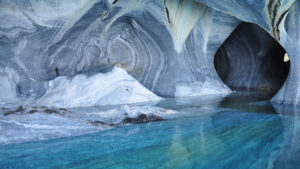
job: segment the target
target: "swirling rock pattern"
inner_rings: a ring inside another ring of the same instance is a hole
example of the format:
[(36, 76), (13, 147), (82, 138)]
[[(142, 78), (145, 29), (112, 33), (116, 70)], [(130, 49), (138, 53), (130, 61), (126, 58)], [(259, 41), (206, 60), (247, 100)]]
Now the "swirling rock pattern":
[(290, 58), (291, 62), (290, 72), (285, 83), (278, 93), (273, 97), (272, 101), (277, 103), (292, 104), (300, 104), (300, 93), (298, 88), (300, 82), (299, 79), (299, 73), (300, 67), (298, 59), (299, 57), (299, 24), (300, 2), (293, 0), (276, 0), (258, 1), (260, 0), (253, 1), (247, 0), (240, 3), (233, 1), (225, 0), (221, 1), (196, 0), (219, 11), (235, 16), (241, 20), (254, 23), (259, 25), (270, 33), (284, 48), (287, 52)]
[(284, 25), (284, 27), (282, 27), (283, 31), (282, 36), (285, 38), (282, 38), (281, 42), (284, 47), (289, 55), (291, 62), (291, 66), (289, 75), (284, 85), (272, 100), (272, 101), (277, 103), (292, 104), (300, 104), (300, 93), (299, 89), (300, 81), (300, 63), (300, 48), (299, 50), (300, 42), (300, 31), (299, 27), (300, 21), (299, 22), (300, 16), (300, 2), (296, 1), (294, 5), (290, 10), (286, 18)]
[(0, 0), (0, 82), (0, 101), (8, 100), (13, 101), (25, 99), (39, 100), (50, 88), (50, 81), (61, 76), (72, 78), (80, 74), (91, 76), (96, 74), (109, 72), (115, 64), (125, 70), (148, 89), (158, 95), (177, 96), (183, 96), (228, 93), (230, 89), (221, 81), (214, 67), (214, 56), (219, 48), (239, 24), (244, 21), (255, 23), (264, 29), (279, 42), (285, 48), (291, 59), (291, 71), (285, 85), (273, 99), (274, 102), (300, 104), (300, 92), (293, 92), (295, 85), (298, 91), (299, 76), (297, 72), (300, 68), (297, 64), (299, 40), (298, 16), (300, 5), (294, 0), (246, 0), (242, 2), (227, 0), (183, 0), (179, 1), (167, 0), (91, 0), (43, 1), (33, 0), (29, 1), (5, 0)]

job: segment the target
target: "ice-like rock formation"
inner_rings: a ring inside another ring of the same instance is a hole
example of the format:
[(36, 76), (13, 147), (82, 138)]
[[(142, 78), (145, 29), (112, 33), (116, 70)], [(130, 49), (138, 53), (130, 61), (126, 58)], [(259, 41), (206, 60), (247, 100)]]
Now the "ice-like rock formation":
[(49, 88), (47, 91), (37, 102), (38, 105), (42, 105), (54, 107), (81, 107), (101, 105), (127, 104), (141, 102), (158, 101), (162, 99), (157, 96), (143, 86), (125, 71), (118, 67), (115, 67), (111, 72), (104, 74), (99, 73), (90, 77), (87, 77), (83, 75), (78, 75), (71, 79), (64, 76), (59, 77), (49, 82)]
[[(299, 48), (300, 44), (299, 35), (300, 30), (299, 25), (300, 2), (292, 0), (179, 0), (91, 0), (44, 1), (34, 0), (28, 1), (8, 0), (0, 0), (0, 81), (0, 101), (11, 102), (30, 99), (32, 101), (48, 105), (65, 106), (75, 106), (113, 104), (119, 103), (117, 95), (104, 97), (104, 93), (90, 98), (91, 87), (97, 85), (97, 91), (106, 91), (120, 88), (125, 89), (126, 85), (120, 81), (105, 89), (105, 84), (93, 79), (111, 71), (114, 65), (118, 65), (153, 93), (145, 92), (141, 100), (132, 100), (133, 96), (121, 93), (120, 97), (124, 99), (121, 103), (157, 100), (155, 94), (171, 96), (184, 96), (229, 93), (230, 84), (223, 83), (218, 75), (214, 66), (214, 57), (218, 50), (235, 29), (241, 22), (248, 22), (258, 25), (268, 33), (254, 32), (262, 35), (259, 44), (247, 41), (252, 34), (246, 29), (242, 31), (243, 36), (236, 37), (244, 42), (243, 48), (249, 46), (249, 53), (257, 53), (255, 45), (259, 45), (262, 55), (272, 48), (264, 43), (271, 43), (271, 36), (285, 49), (290, 58), (290, 72), (284, 84), (272, 101), (281, 103), (294, 104), (300, 104), (300, 81)], [(65, 95), (74, 87), (89, 87), (71, 95)], [(242, 55), (247, 59), (245, 54), (236, 50), (232, 56)], [(140, 91), (138, 86), (134, 85), (130, 87), (132, 91)], [(58, 93), (67, 84), (71, 85), (66, 91)], [(70, 97), (76, 97), (78, 100), (70, 101)], [(280, 86), (274, 81), (277, 90)], [(232, 67), (244, 69), (238, 65)], [(53, 88), (48, 87), (53, 82)], [(236, 82), (244, 79), (235, 79)], [(116, 94), (117, 90), (111, 94)]]
[(28, 141), (32, 141), (71, 136), (80, 135), (95, 132), (130, 123), (145, 123), (151, 121), (159, 121), (167, 115), (176, 113), (175, 111), (149, 106), (131, 106), (126, 105), (105, 111), (101, 110), (94, 112), (70, 111), (62, 108), (56, 109), (40, 106), (42, 107), (23, 107), (25, 106), (1, 108), (0, 111), (0, 144), (16, 143)]

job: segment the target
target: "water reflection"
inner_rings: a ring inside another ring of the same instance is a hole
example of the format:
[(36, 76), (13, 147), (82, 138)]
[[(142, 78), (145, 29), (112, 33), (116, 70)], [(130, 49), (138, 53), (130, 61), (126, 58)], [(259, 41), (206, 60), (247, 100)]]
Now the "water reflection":
[(273, 104), (274, 107), (279, 114), (282, 120), (282, 123), (284, 127), (284, 140), (281, 146), (280, 152), (274, 164), (275, 168), (281, 169), (279, 168), (294, 169), (296, 165), (297, 166), (300, 166), (300, 108), (299, 106), (295, 106), (281, 105)]
[(52, 168), (61, 167), (70, 168), (74, 167), (89, 168), (207, 168), (211, 169), (236, 168), (266, 168), (287, 169), (300, 167), (300, 107), (273, 105), (267, 102), (261, 97), (254, 98), (253, 95), (243, 95), (235, 94), (230, 96), (199, 98), (188, 98), (172, 99), (159, 103), (159, 106), (178, 110), (180, 114), (170, 117), (166, 121), (126, 126), (83, 136), (20, 144), (0, 146), (0, 164), (2, 168), (34, 168), (41, 167)]
[(175, 125), (174, 127), (175, 131), (172, 137), (172, 142), (167, 155), (168, 156), (167, 167), (168, 168), (184, 167), (184, 165), (188, 163), (191, 157), (191, 155), (190, 153), (184, 145), (182, 144), (183, 142), (181, 135), (182, 132), (179, 125)]

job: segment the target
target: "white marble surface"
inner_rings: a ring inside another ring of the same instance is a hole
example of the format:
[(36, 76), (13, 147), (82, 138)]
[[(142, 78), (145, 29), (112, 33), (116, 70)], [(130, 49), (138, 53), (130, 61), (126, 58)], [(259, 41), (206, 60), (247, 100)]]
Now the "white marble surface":
[(127, 124), (122, 121), (128, 118), (132, 118), (137, 119), (141, 114), (146, 115), (148, 119), (155, 115), (163, 118), (168, 115), (176, 114), (176, 112), (171, 110), (150, 106), (134, 106), (124, 105), (109, 110), (93, 109), (93, 111), (85, 111), (72, 109), (72, 112), (68, 110), (59, 108), (59, 109), (44, 107), (29, 107), (25, 106), (4, 108), (0, 109), (0, 144), (20, 143), (20, 142), (44, 140), (63, 137), (80, 135), (100, 131)]
[(116, 66), (111, 72), (104, 74), (98, 74), (88, 77), (84, 75), (78, 75), (71, 79), (63, 76), (57, 78), (49, 82), (49, 88), (45, 94), (37, 101), (37, 105), (40, 105), (54, 107), (78, 107), (95, 106), (104, 105), (125, 104), (129, 104), (143, 102), (153, 102), (162, 100), (162, 98), (156, 95), (143, 86), (136, 80), (132, 77), (124, 70)]

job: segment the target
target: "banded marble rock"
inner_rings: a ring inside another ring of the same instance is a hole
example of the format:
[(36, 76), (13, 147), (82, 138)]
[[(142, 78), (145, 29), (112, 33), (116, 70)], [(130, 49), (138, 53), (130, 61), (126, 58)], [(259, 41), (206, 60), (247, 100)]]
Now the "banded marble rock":
[[(236, 32), (238, 25), (248, 22), (259, 26), (261, 31), (254, 30), (261, 38), (262, 45), (260, 49), (264, 54), (268, 50), (272, 50), (273, 38), (284, 48), (290, 57), (290, 72), (283, 86), (271, 101), (280, 103), (295, 104), (300, 104), (300, 76), (298, 63), (299, 53), (299, 17), (300, 3), (294, 0), (247, 0), (243, 1), (233, 0), (64, 0), (27, 1), (11, 0), (0, 0), (0, 102), (24, 102), (28, 101), (49, 106), (59, 99), (61, 103), (67, 103), (67, 97), (63, 97), (58, 94), (48, 94), (54, 91), (52, 84), (59, 79), (65, 78), (64, 83), (57, 83), (56, 89), (67, 88), (66, 84), (80, 87), (97, 86), (97, 90), (101, 91), (125, 89), (129, 85), (132, 90), (138, 90), (140, 86), (119, 82), (110, 85), (104, 80), (88, 80), (101, 75), (110, 73), (116, 65), (127, 72), (146, 88), (138, 95), (153, 95), (149, 97), (125, 97), (121, 103), (127, 103), (156, 100), (160, 96), (188, 96), (230, 93), (234, 88), (219, 77), (214, 64), (214, 59), (218, 50), (224, 47), (231, 34)], [(246, 41), (251, 35), (246, 28), (238, 39), (245, 40), (245, 46), (250, 46), (248, 53), (233, 53), (229, 55), (235, 57), (241, 55), (246, 59), (258, 50), (253, 43)], [(80, 106), (102, 105), (101, 96), (95, 96), (94, 102), (86, 101), (80, 101)], [(124, 97), (121, 92), (112, 92), (110, 98)], [(71, 96), (76, 96), (80, 93), (81, 98), (88, 98), (89, 92), (80, 92)], [(277, 90), (282, 86), (274, 81)], [(119, 104), (116, 99), (108, 104)], [(264, 46), (269, 41), (271, 45)], [(63, 104), (55, 106), (66, 106)]]

